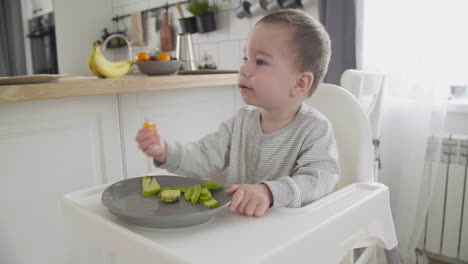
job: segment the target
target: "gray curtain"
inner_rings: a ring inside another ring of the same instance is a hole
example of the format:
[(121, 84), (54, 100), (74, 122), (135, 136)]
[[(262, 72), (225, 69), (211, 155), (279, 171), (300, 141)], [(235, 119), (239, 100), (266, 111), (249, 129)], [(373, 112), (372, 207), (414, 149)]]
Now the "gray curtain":
[(319, 17), (320, 21), (325, 27), (330, 36), (331, 41), (332, 53), (331, 59), (327, 74), (325, 77), (324, 82), (339, 85), (342, 73), (347, 69), (356, 69), (356, 8), (354, 0), (319, 0)]
[(26, 75), (26, 66), (23, 29), (22, 18), (21, 5), (19, 0), (0, 0), (0, 77), (22, 75)]

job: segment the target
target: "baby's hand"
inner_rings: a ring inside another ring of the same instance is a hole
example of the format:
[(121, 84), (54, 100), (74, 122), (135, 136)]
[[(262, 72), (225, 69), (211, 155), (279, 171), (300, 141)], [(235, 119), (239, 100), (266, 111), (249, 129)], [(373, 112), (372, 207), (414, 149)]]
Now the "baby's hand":
[(259, 217), (264, 215), (266, 211), (269, 207), (273, 198), (271, 192), (269, 188), (266, 184), (243, 184), (239, 185), (235, 184), (230, 186), (226, 191), (226, 194), (232, 194), (234, 193), (230, 207), (230, 211), (233, 212), (236, 210), (241, 214), (249, 216), (255, 216)]
[(166, 160), (166, 154), (164, 140), (160, 136), (155, 126), (154, 122), (145, 122), (144, 127), (139, 130), (136, 137), (136, 140), (139, 146), (143, 151), (147, 155), (151, 157), (156, 159), (160, 163), (164, 163)]

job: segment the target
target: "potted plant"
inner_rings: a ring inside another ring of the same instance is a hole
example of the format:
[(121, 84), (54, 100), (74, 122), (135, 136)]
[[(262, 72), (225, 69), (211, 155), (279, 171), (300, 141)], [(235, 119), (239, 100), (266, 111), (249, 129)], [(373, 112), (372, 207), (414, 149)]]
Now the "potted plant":
[(189, 17), (185, 17), (184, 14), (184, 13), (180, 5), (180, 3), (176, 3), (176, 7), (178, 11), (181, 18), (179, 20), (180, 25), (182, 33), (194, 33), (198, 32), (196, 19), (195, 18), (194, 16)]
[(211, 4), (208, 0), (190, 0), (187, 7), (188, 11), (192, 13), (195, 17), (197, 22), (197, 27), (199, 32), (208, 32), (212, 31), (216, 29), (215, 16), (215, 12), (217, 11), (217, 7), (215, 4)]

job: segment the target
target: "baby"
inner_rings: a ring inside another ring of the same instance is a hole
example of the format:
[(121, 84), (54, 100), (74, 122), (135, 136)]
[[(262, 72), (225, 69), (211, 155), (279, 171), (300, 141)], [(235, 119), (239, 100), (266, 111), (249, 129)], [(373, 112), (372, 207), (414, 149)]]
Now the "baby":
[(249, 216), (263, 216), (269, 207), (301, 207), (330, 193), (338, 181), (340, 174), (336, 144), (331, 124), (321, 113), (306, 105), (304, 101), (312, 95), (326, 73), (331, 53), (329, 36), (321, 24), (303, 11), (287, 9), (271, 13), (262, 18), (251, 31), (245, 45), (243, 63), (239, 71), (238, 86), (242, 97), (247, 106), (242, 107), (234, 117), (222, 123), (218, 131), (208, 135), (197, 142), (184, 145), (166, 143), (157, 132), (147, 127), (139, 130), (136, 139), (141, 149), (154, 160), (155, 165), (176, 174), (197, 177), (213, 175), (227, 169), (227, 194), (233, 195), (230, 210)]

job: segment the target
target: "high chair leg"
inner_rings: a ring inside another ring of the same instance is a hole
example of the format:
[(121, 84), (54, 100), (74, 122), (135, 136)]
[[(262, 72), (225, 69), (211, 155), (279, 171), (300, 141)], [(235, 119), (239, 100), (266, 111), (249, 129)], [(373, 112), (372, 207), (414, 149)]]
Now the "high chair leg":
[(348, 251), (348, 253), (343, 259), (340, 263), (341, 264), (353, 264), (354, 262), (354, 249), (352, 249)]
[(372, 264), (376, 263), (376, 246), (372, 246), (365, 248), (363, 252), (361, 253), (360, 257), (356, 260), (355, 264)]
[(397, 252), (397, 247), (394, 248), (390, 250), (385, 250), (385, 254), (386, 258), (388, 264), (400, 264), (400, 260), (398, 250)]

